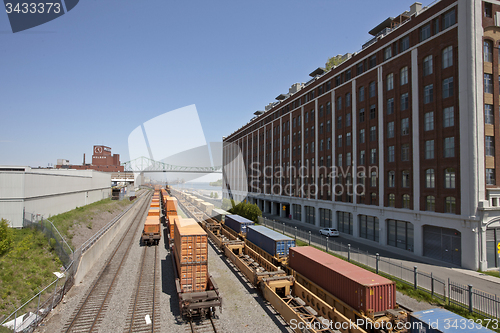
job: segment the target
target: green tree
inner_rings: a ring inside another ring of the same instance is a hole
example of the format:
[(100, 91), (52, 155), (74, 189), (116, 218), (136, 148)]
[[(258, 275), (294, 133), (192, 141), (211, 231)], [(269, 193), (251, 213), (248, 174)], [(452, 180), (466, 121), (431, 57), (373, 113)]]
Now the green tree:
[(245, 201), (243, 201), (234, 206), (229, 211), (230, 213), (239, 215), (257, 223), (258, 223), (258, 216), (262, 216), (262, 212), (256, 204), (251, 204)]
[(214, 198), (217, 199), (218, 197), (218, 192), (214, 192)]
[(328, 60), (325, 65), (326, 72), (327, 71), (331, 69), (335, 66), (338, 66), (342, 61), (342, 55), (336, 55), (338, 56), (330, 57)]
[(13, 231), (9, 226), (9, 222), (5, 219), (2, 218), (0, 221), (0, 255), (7, 253), (12, 247), (13, 243)]
[(212, 191), (210, 194), (210, 198), (213, 198), (214, 197), (214, 193)]

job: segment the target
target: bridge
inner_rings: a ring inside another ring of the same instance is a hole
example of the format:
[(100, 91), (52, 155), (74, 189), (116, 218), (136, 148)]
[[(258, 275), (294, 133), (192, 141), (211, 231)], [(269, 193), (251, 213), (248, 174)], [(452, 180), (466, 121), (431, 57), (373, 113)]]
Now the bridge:
[(222, 165), (218, 166), (209, 167), (189, 166), (183, 166), (173, 165), (153, 160), (147, 157), (142, 156), (133, 160), (125, 162), (121, 164), (124, 168), (125, 172), (138, 172), (142, 173), (147, 172), (167, 172), (190, 173), (198, 173), (202, 174), (215, 173), (222, 173)]

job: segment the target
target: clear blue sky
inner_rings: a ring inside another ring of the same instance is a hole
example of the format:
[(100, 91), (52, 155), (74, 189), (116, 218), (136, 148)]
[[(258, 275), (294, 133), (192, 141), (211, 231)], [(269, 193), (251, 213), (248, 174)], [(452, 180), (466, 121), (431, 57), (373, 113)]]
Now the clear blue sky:
[(310, 72), (325, 63), (328, 57), (358, 50), (370, 38), (368, 31), (388, 17), (398, 15), (410, 7), (412, 0), (364, 1), (310, 0), (197, 1), (161, 0), (136, 1), (114, 0), (82, 0), (73, 10), (57, 19), (24, 32), (12, 34), (6, 12), (0, 12), (0, 165), (46, 166), (60, 158), (69, 159), (72, 164), (81, 164), (83, 152), (90, 162), (93, 144), (105, 144), (121, 155), (122, 162), (128, 160), (127, 138), (132, 130), (149, 119), (175, 109), (192, 104), (196, 105), (207, 141), (219, 141), (248, 121), (256, 110), (261, 110), (279, 94), (287, 92), (291, 83), (308, 81)]

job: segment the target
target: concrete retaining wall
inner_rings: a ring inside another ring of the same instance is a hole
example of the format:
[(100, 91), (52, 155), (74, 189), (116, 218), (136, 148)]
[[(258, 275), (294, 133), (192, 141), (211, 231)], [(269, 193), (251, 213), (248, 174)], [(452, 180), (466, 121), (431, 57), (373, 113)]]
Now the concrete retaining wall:
[[(87, 273), (94, 268), (94, 264), (98, 261), (103, 253), (110, 252), (110, 245), (115, 237), (120, 236), (125, 232), (140, 208), (142, 203), (149, 195), (145, 195), (139, 199), (130, 210), (103, 235), (81, 256), (75, 277), (75, 285), (77, 285), (83, 281)], [(113, 250), (115, 245), (112, 245)]]

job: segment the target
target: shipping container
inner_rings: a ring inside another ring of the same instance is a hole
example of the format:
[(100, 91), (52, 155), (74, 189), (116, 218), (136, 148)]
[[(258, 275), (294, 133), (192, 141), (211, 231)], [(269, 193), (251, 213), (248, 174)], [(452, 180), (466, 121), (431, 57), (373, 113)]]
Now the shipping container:
[(142, 242), (153, 244), (158, 243), (161, 238), (161, 230), (160, 221), (158, 216), (147, 216), (146, 219), (141, 237)]
[(201, 203), (202, 207), (201, 209), (208, 215), (210, 216), (214, 207), (214, 205), (210, 203), (206, 202), (203, 202)]
[(364, 312), (365, 314), (393, 309), (396, 304), (396, 291), (395, 282), (312, 247), (306, 246), (304, 247), (296, 247), (290, 249), (289, 262), (289, 266), (294, 270), (349, 305), (355, 310)]
[(174, 239), (174, 230), (175, 220), (177, 220), (181, 217), (177, 215), (169, 215), (168, 218), (168, 224), (169, 236), (171, 240)]
[(169, 197), (167, 200), (166, 205), (166, 209), (164, 209), (168, 212), (177, 212), (177, 199), (173, 197)]
[(155, 216), (159, 217), (160, 215), (160, 211), (159, 207), (150, 207), (148, 212), (148, 216)]
[(205, 202), (201, 199), (198, 198), (194, 199), (194, 200), (196, 207), (197, 207), (201, 209), (202, 209), (202, 203)]
[(156, 202), (152, 201), (154, 202), (151, 202), (150, 207), (159, 207), (160, 203), (158, 201)]
[(471, 319), (468, 319), (442, 308), (433, 309), (410, 313), (408, 319), (411, 324), (410, 333), (444, 333), (479, 332), (493, 332), (493, 331), (484, 327)]
[(160, 233), (160, 222), (158, 218), (159, 217), (152, 216), (148, 216), (144, 224), (144, 232), (147, 233)]
[(230, 228), (238, 233), (246, 234), (247, 230), (247, 226), (255, 225), (254, 224), (254, 222), (243, 217), (238, 215), (226, 215), (225, 220), (225, 224)]
[(226, 211), (221, 209), (213, 209), (212, 212), (211, 216), (215, 219), (220, 222), (224, 222), (225, 220), (225, 216), (229, 214), (231, 214)]
[(289, 249), (296, 246), (294, 239), (272, 230), (264, 226), (247, 226), (247, 232), (246, 236), (247, 240), (251, 242), (265, 251), (271, 255), (278, 258), (285, 257), (289, 255)]
[(207, 263), (201, 264), (184, 264), (180, 263), (177, 256), (177, 252), (175, 252), (175, 248), (174, 246), (175, 258), (180, 285), (182, 292), (199, 292), (206, 291), (207, 287), (208, 275), (208, 267)]
[(190, 219), (181, 218), (181, 219), (175, 221), (174, 226), (174, 242), (180, 264), (202, 263), (206, 263), (208, 259), (208, 245), (207, 234), (195, 220), (190, 218)]

